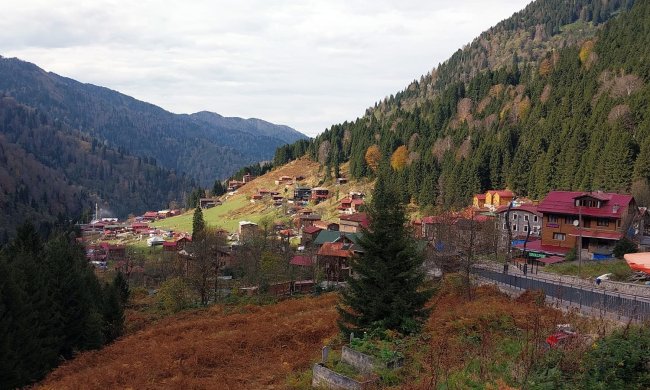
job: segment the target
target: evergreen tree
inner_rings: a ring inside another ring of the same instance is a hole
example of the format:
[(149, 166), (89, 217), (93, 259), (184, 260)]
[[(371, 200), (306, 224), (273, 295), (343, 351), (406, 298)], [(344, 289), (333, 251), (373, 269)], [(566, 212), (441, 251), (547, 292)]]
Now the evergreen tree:
[(109, 342), (114, 340), (123, 334), (124, 326), (124, 310), (121, 301), (121, 291), (119, 286), (115, 282), (111, 284), (106, 283), (103, 289), (103, 317), (104, 321), (103, 334), (106, 341)]
[(123, 306), (127, 304), (130, 295), (130, 291), (128, 283), (122, 272), (118, 271), (113, 281), (113, 285), (118, 289), (120, 301)]
[(425, 306), (433, 291), (421, 289), (425, 275), (422, 265), (423, 259), (416, 249), (414, 241), (407, 231), (405, 211), (399, 192), (387, 183), (388, 167), (384, 165), (377, 180), (372, 201), (368, 209), (370, 225), (358, 242), (365, 254), (351, 262), (354, 277), (348, 279), (348, 288), (342, 292), (342, 305), (337, 308), (340, 314), (339, 327), (343, 333), (368, 331), (374, 329), (390, 329), (405, 333), (412, 333), (418, 330), (429, 313)]
[(193, 217), (193, 225), (192, 236), (193, 240), (199, 239), (203, 233), (205, 229), (206, 225), (204, 220), (202, 211), (200, 207), (196, 207)]

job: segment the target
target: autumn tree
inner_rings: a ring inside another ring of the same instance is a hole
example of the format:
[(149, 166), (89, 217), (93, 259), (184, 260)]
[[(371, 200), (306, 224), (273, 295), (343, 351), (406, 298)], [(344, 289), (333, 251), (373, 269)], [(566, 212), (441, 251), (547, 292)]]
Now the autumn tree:
[(218, 276), (219, 268), (217, 258), (217, 252), (225, 243), (225, 238), (214, 229), (205, 228), (199, 236), (193, 239), (192, 243), (188, 247), (188, 251), (190, 255), (188, 270), (187, 281), (189, 285), (195, 292), (198, 296), (202, 305), (207, 305), (209, 301)]
[(339, 327), (343, 333), (360, 332), (376, 329), (388, 329), (406, 333), (412, 333), (418, 330), (428, 314), (425, 304), (433, 292), (422, 288), (425, 276), (422, 255), (415, 249), (415, 242), (407, 230), (405, 209), (397, 189), (390, 185), (387, 179), (389, 169), (385, 164), (381, 171), (374, 190), (372, 201), (368, 209), (370, 224), (359, 240), (359, 244), (363, 250), (363, 255), (353, 260), (351, 265), (354, 277), (348, 278), (348, 286), (342, 293), (342, 302), (338, 309), (340, 314)]
[(379, 166), (381, 159), (381, 153), (377, 145), (371, 145), (367, 150), (365, 154), (365, 160), (367, 165), (371, 168), (373, 172), (376, 172)]
[(408, 150), (406, 146), (403, 145), (398, 147), (392, 155), (390, 161), (392, 168), (397, 171), (401, 171), (406, 165), (409, 155)]

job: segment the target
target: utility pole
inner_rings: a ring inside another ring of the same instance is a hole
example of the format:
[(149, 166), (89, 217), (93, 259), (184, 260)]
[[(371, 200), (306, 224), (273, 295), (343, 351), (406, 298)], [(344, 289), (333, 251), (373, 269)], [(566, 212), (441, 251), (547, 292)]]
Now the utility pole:
[(582, 275), (582, 226), (581, 205), (581, 201), (579, 201), (578, 206), (579, 216), (578, 223), (579, 237), (578, 246), (577, 250), (578, 254), (579, 269), (578, 274), (581, 279)]

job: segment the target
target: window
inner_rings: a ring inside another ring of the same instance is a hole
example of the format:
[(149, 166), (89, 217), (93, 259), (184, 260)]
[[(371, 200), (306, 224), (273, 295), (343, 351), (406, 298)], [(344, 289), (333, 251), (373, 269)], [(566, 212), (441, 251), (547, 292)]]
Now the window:
[(597, 226), (602, 226), (607, 227), (609, 225), (609, 221), (607, 219), (599, 218), (597, 221)]
[(538, 216), (536, 215), (534, 216), (533, 217), (533, 222), (538, 222)]
[(523, 227), (523, 231), (526, 232), (528, 232), (528, 226), (527, 225)]
[(506, 230), (507, 229), (507, 225), (505, 222), (503, 225), (503, 230)]
[(565, 216), (565, 220), (564, 223), (567, 224), (573, 224), (574, 218), (573, 218), (570, 216)]
[(553, 233), (553, 239), (556, 240), (564, 241), (566, 238), (566, 234), (564, 233)]
[(512, 218), (513, 220), (517, 220), (518, 216), (516, 213), (513, 213), (513, 217)]
[(513, 231), (517, 231), (517, 225), (513, 225), (512, 228)]
[(524, 221), (529, 221), (529, 217), (526, 213), (526, 215), (524, 215)]
[(533, 233), (537, 233), (538, 232), (538, 228), (537, 226), (533, 226), (532, 229)]
[(549, 222), (552, 223), (557, 223), (558, 221), (558, 216), (556, 215), (549, 215)]

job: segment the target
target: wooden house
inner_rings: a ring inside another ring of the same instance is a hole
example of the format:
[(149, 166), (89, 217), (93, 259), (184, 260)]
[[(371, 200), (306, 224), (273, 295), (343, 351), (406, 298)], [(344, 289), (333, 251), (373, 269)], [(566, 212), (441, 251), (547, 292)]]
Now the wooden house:
[(322, 229), (322, 230), (339, 231), (339, 224), (334, 222), (328, 221), (319, 220), (313, 222), (313, 226)]
[(314, 242), (319, 233), (323, 230), (322, 228), (315, 226), (311, 225), (313, 226), (308, 226), (303, 229), (302, 234), (301, 244), (304, 245), (308, 245), (313, 242)]
[(143, 220), (146, 221), (155, 221), (157, 218), (158, 220), (158, 213), (155, 211), (147, 211), (142, 217)]
[(312, 188), (311, 193), (311, 200), (315, 202), (316, 203), (318, 203), (329, 198), (330, 196), (329, 191), (327, 188), (323, 187), (315, 187), (317, 188)]
[(297, 201), (307, 201), (311, 198), (312, 190), (312, 189), (308, 187), (296, 186), (294, 189), (294, 194), (293, 199)]
[(486, 194), (475, 194), (473, 198), (473, 207), (478, 208), (482, 208), (485, 206), (486, 200)]
[(322, 244), (317, 254), (318, 266), (324, 273), (327, 281), (341, 282), (346, 280), (351, 274), (350, 262), (353, 254), (352, 246), (355, 244), (344, 242), (337, 242), (331, 243), (327, 242)]
[(637, 213), (637, 209), (634, 199), (631, 195), (597, 192), (552, 191), (542, 200), (537, 209), (543, 216), (543, 226), (539, 248), (530, 248), (543, 253), (564, 255), (573, 248), (586, 252), (589, 257), (594, 259), (607, 258), (611, 257), (614, 245), (619, 240), (623, 238), (629, 225)]
[(201, 209), (208, 209), (216, 206), (221, 205), (221, 201), (217, 198), (200, 198), (199, 201), (199, 205)]
[(360, 232), (362, 228), (367, 228), (369, 224), (368, 218), (366, 213), (353, 213), (355, 214), (343, 215), (340, 217), (339, 226), (339, 231), (346, 233), (356, 233)]

